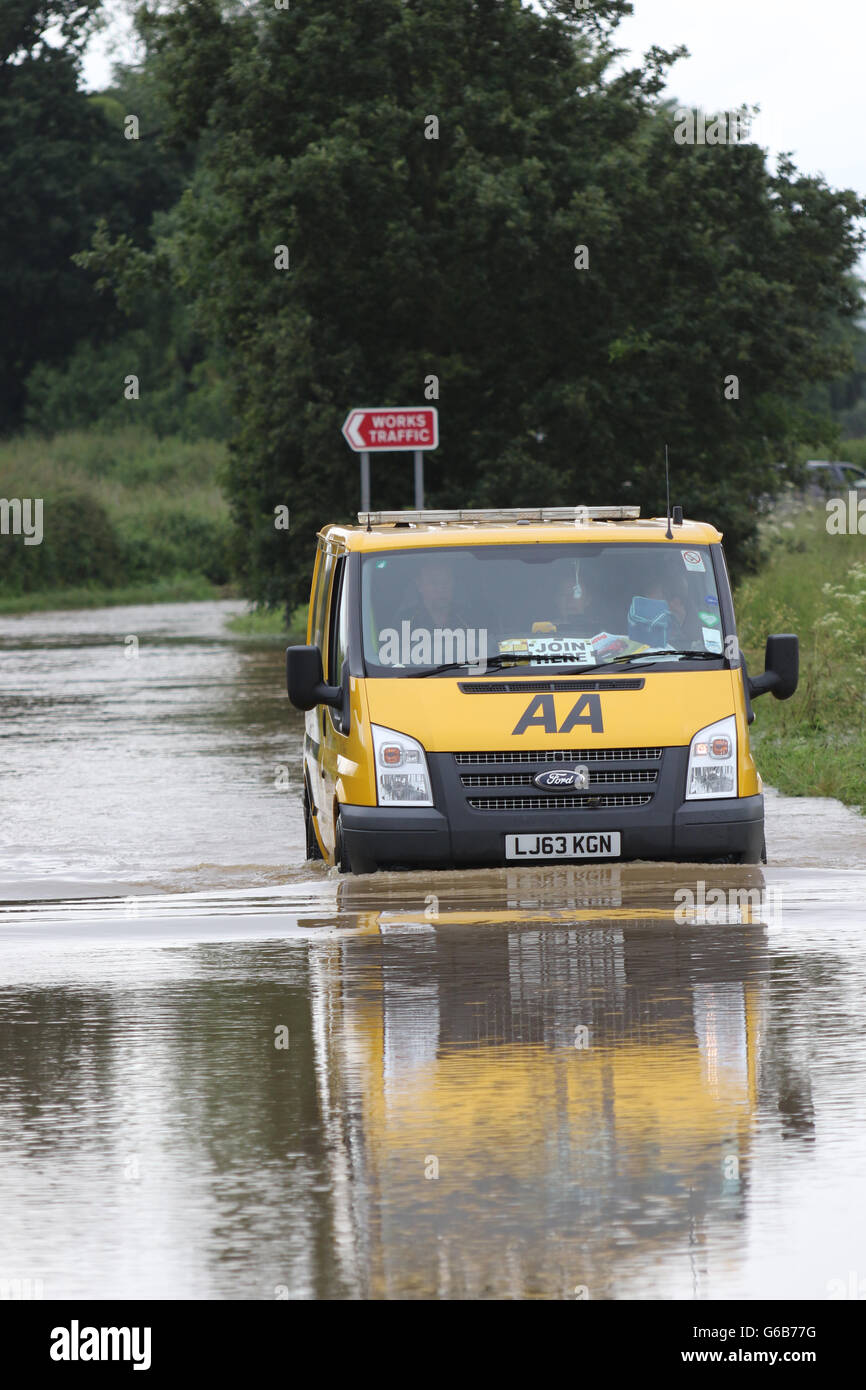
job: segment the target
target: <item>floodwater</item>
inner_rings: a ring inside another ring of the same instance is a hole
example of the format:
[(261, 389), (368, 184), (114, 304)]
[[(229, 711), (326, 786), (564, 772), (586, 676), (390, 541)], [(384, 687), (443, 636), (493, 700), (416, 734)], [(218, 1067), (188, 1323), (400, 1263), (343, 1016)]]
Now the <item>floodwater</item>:
[(636, 865), (346, 877), (304, 863), (299, 789), (302, 722), (284, 698), (282, 650), (233, 637), (223, 626), (235, 604), (184, 604), (0, 619), (0, 1296), (163, 1298), (816, 1298), (866, 1296), (866, 911), (866, 820), (832, 802), (769, 797), (766, 869)]

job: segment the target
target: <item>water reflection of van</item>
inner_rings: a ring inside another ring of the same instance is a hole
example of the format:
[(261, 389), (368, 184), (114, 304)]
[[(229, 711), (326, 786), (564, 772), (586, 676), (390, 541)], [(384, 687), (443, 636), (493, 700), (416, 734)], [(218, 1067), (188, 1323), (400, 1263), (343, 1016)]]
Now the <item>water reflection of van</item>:
[(313, 576), (307, 645), (287, 649), (288, 696), (306, 715), (303, 794), (308, 854), (360, 874), (384, 867), (458, 867), (562, 861), (644, 859), (759, 863), (764, 852), (762, 787), (748, 740), (754, 696), (769, 691), (782, 700), (793, 695), (799, 674), (796, 636), (769, 636), (764, 673), (750, 678), (738, 648), (733, 604), (719, 532), (704, 522), (640, 518), (636, 507), (364, 514), (357, 527), (328, 526), (320, 533)]
[[(387, 911), (375, 881), (344, 879), (337, 888), (341, 914), (356, 915), (356, 927), (311, 953), (313, 1024), (322, 1112), (329, 1116), (334, 1192), (340, 1194), (341, 1250), (364, 1297), (571, 1297), (576, 1284), (588, 1286), (591, 1297), (693, 1297), (712, 1292), (715, 1279), (741, 1262), (752, 1149), (761, 1096), (767, 1116), (783, 1105), (806, 1115), (810, 1101), (786, 1059), (766, 1053), (767, 932), (759, 920), (713, 926), (677, 926), (669, 872), (661, 867), (628, 865), (547, 867), (534, 873), (466, 876), (469, 891), (445, 892), (432, 913), (417, 878), (389, 885)], [(699, 870), (727, 893), (764, 887), (759, 868)], [(593, 906), (600, 889), (619, 903), (608, 911)], [(512, 894), (529, 899), (526, 908), (507, 905)]]

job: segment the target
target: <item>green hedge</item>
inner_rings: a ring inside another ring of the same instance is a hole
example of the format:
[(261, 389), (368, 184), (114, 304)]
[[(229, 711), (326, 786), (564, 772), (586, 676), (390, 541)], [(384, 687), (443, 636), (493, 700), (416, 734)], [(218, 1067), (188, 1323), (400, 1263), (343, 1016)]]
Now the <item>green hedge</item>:
[(214, 443), (187, 444), (176, 440), (159, 440), (145, 432), (129, 429), (111, 434), (66, 433), (48, 441), (26, 436), (0, 445), (0, 498), (43, 499), (43, 539), (40, 545), (26, 545), (22, 536), (0, 534), (0, 598), (87, 586), (102, 589), (163, 582), (174, 576), (200, 577), (212, 585), (224, 585), (230, 581), (230, 520), (219, 482), (224, 462), (224, 446)]

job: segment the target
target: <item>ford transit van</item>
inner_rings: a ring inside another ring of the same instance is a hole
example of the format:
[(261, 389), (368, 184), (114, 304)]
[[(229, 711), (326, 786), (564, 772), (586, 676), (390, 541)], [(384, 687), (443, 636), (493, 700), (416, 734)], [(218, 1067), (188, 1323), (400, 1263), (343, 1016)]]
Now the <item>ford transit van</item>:
[(765, 672), (750, 678), (739, 645), (720, 533), (709, 523), (640, 517), (638, 508), (604, 507), (360, 513), (358, 526), (327, 525), (318, 536), (306, 645), (287, 650), (287, 687), (292, 704), (306, 712), (303, 795), (308, 855), (355, 874), (388, 868), (518, 865), (553, 861), (682, 860), (758, 863), (765, 857), (762, 785), (749, 742), (753, 699), (766, 691), (787, 700), (798, 686), (798, 642), (790, 633), (767, 638)]

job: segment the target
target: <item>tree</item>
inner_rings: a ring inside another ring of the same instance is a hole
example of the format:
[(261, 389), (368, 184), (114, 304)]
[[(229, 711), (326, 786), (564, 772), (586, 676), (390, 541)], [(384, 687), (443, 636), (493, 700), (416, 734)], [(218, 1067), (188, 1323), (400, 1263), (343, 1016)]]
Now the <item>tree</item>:
[[(638, 68), (613, 76), (610, 65), (621, 0), (600, 1), (586, 11), (551, 2), (542, 14), (513, 0), (333, 0), (279, 11), (197, 0), (143, 22), (169, 106), (168, 139), (201, 141), (202, 159), (162, 246), (204, 332), (231, 350), (238, 422), (230, 480), (240, 567), (255, 598), (289, 605), (306, 596), (314, 531), (322, 522), (350, 515), (357, 495), (357, 469), (339, 435), (340, 423), (351, 405), (420, 401), (428, 377), (439, 378), (442, 445), (426, 470), (432, 505), (635, 501), (656, 512), (663, 501), (663, 444), (670, 443), (675, 501), (727, 529), (729, 553), (740, 566), (754, 561), (758, 499), (779, 484), (778, 465), (813, 427), (801, 402), (809, 382), (840, 369), (843, 354), (830, 340), (831, 325), (858, 307), (848, 273), (861, 245), (853, 221), (865, 208), (855, 195), (799, 175), (787, 159), (773, 175), (754, 144), (683, 146), (674, 141), (674, 113), (659, 98), (673, 54), (653, 49)], [(412, 495), (407, 467), (374, 461), (375, 504), (404, 506)], [(275, 506), (292, 511), (290, 538), (272, 526)], [(280, 246), (288, 248), (289, 269), (278, 269)]]
[[(97, 0), (6, 0), (0, 13), (0, 229), (0, 299), (4, 329), (0, 351), (0, 431), (15, 427), (22, 414), (25, 378), (37, 360), (59, 360), (83, 331), (95, 326), (97, 311), (87, 279), (72, 266), (70, 256), (88, 241), (94, 223), (87, 210), (92, 181), (91, 152), (100, 132), (101, 118), (78, 89), (79, 55), (93, 24)], [(52, 44), (46, 41), (46, 32), (52, 31)]]
[[(193, 174), (197, 155), (194, 140), (167, 151), (158, 140), (167, 114), (149, 69), (115, 66), (111, 87), (89, 98), (102, 117), (98, 138), (89, 151), (96, 189), (92, 209), (98, 220), (71, 260), (87, 284), (88, 304), (99, 311), (98, 330), (81, 337), (60, 361), (39, 361), (26, 379), (25, 424), (44, 432), (95, 425), (109, 429), (129, 423), (131, 408), (122, 391), (125, 372), (136, 374), (141, 384), (141, 395), (132, 408), (136, 421), (161, 435), (225, 437), (230, 419), (221, 366), (213, 354), (208, 358), (184, 300), (172, 282), (168, 259), (154, 251), (157, 235), (167, 241), (171, 235), (171, 212)], [(117, 285), (117, 303), (109, 291)], [(134, 128), (135, 139), (124, 138)]]
[[(154, 138), (162, 115), (147, 74), (125, 71), (111, 91), (94, 97), (80, 89), (81, 52), (98, 19), (99, 0), (5, 0), (0, 13), (0, 293), (4, 330), (0, 351), (0, 432), (15, 429), (25, 420), (50, 427), (59, 384), (77, 347), (80, 362), (100, 354), (107, 369), (106, 344), (125, 330), (127, 324), (110, 299), (95, 296), (92, 276), (74, 259), (91, 241), (101, 218), (108, 234), (147, 247), (154, 213), (175, 204), (192, 171), (194, 152), (165, 155)], [(90, 379), (73, 365), (66, 397), (79, 413), (64, 423), (83, 423), (93, 416), (78, 388)], [(154, 313), (148, 325), (153, 340), (165, 342), (164, 320), (183, 316), (179, 304), (169, 296), (156, 304), (164, 319), (154, 333)], [(124, 139), (126, 113), (137, 113), (143, 125), (138, 141)], [(120, 401), (122, 382), (114, 355), (113, 397)]]

